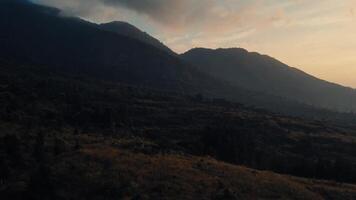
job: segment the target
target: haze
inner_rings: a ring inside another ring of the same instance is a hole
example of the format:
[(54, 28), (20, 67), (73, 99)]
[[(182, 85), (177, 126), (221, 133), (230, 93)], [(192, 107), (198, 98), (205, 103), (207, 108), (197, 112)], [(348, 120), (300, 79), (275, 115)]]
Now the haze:
[(75, 15), (95, 22), (122, 21), (127, 21), (155, 36), (174, 50), (180, 53), (194, 47), (222, 48), (227, 47), (240, 47), (272, 56), (291, 66), (296, 67), (325, 80), (356, 88), (356, 36), (356, 0), (328, 0), (318, 1), (296, 0), (191, 0), (63, 0), (35, 0), (35, 2), (60, 8), (64, 11), (63, 15)]

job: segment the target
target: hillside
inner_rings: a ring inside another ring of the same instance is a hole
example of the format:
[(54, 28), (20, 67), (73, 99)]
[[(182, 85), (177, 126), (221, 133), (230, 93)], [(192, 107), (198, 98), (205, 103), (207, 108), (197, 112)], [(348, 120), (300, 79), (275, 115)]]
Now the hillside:
[[(47, 193), (40, 193), (44, 190), (34, 191), (28, 194), (35, 198), (87, 199), (193, 199), (235, 200), (240, 199), (274, 199), (313, 200), (334, 199), (351, 200), (356, 198), (356, 186), (331, 182), (304, 179), (281, 175), (269, 172), (254, 170), (243, 167), (239, 167), (217, 161), (210, 158), (206, 158), (176, 155), (147, 155), (140, 153), (134, 153), (111, 147), (83, 147), (83, 148), (64, 155), (58, 158), (53, 165), (49, 167), (47, 176), (41, 177), (44, 181), (42, 187), (48, 189)], [(13, 189), (22, 189), (20, 185)], [(21, 192), (16, 194), (20, 196)]]
[[(0, 67), (1, 71), (0, 84), (2, 91), (0, 95), (1, 105), (0, 110), (1, 140), (6, 142), (1, 145), (2, 167), (15, 170), (14, 175), (17, 169), (27, 174), (32, 172), (25, 166), (32, 166), (35, 158), (46, 160), (47, 164), (52, 165), (53, 153), (62, 155), (72, 148), (78, 148), (88, 142), (99, 143), (103, 147), (109, 144), (135, 152), (137, 151), (152, 154), (168, 153), (201, 156), (207, 155), (219, 160), (235, 164), (239, 164), (254, 168), (299, 176), (356, 183), (356, 162), (355, 147), (356, 137), (355, 126), (340, 125), (326, 121), (312, 121), (275, 114), (219, 99), (207, 98), (198, 95), (194, 96), (160, 91), (92, 79), (87, 76), (70, 76), (66, 74), (52, 72), (50, 68), (38, 66), (20, 65), (2, 61)], [(115, 140), (130, 141), (126, 144), (115, 144)], [(15, 180), (9, 179), (10, 184)]]
[(271, 57), (249, 52), (243, 49), (234, 48), (228, 49), (211, 49), (195, 48), (181, 55), (182, 58), (194, 65), (200, 70), (219, 79), (227, 81), (237, 86), (251, 90), (257, 91), (279, 96), (300, 102), (319, 107), (348, 112), (356, 110), (356, 91), (352, 89), (318, 79), (295, 68), (290, 67)]

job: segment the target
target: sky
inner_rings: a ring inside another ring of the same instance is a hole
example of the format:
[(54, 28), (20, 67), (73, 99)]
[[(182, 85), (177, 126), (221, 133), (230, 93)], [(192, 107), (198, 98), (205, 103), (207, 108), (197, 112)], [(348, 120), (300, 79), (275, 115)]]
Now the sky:
[(126, 21), (149, 33), (163, 42), (176, 52), (182, 53), (194, 47), (221, 48), (239, 47), (269, 55), (289, 65), (300, 69), (319, 78), (351, 87), (356, 88), (356, 0), (224, 0), (32, 0), (38, 3), (56, 7), (61, 9), (64, 15), (77, 16), (98, 23), (113, 21)]

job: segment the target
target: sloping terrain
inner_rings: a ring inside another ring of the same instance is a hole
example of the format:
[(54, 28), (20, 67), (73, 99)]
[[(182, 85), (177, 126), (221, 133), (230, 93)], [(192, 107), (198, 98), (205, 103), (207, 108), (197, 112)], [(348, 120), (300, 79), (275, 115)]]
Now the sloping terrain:
[[(15, 157), (7, 160), (4, 145), (0, 150), (0, 155), (7, 165), (2, 164), (2, 174), (6, 171), (12, 175), (8, 177), (1, 175), (0, 195), (1, 199), (213, 199), (217, 200), (221, 199), (292, 199), (315, 200), (320, 199), (341, 200), (353, 200), (356, 196), (356, 186), (348, 184), (299, 178), (265, 171), (254, 170), (217, 161), (209, 157), (197, 157), (173, 152), (159, 153), (154, 153), (147, 151), (152, 148), (153, 143), (139, 138), (119, 138), (87, 133), (71, 134), (63, 130), (56, 134), (47, 132), (44, 136), (38, 135), (28, 135), (27, 138), (31, 137), (35, 140), (25, 145), (26, 140), (22, 140), (18, 145), (10, 148), (23, 148), (20, 152), (12, 151)], [(1, 141), (12, 141), (11, 145), (16, 145), (16, 139), (1, 136)], [(1, 123), (1, 130), (6, 126), (8, 135), (12, 130), (10, 125)], [(33, 146), (32, 151), (25, 151), (26, 146)], [(42, 155), (38, 149), (44, 150)]]
[(132, 25), (128, 23), (119, 21), (113, 21), (115, 22), (103, 23), (105, 24), (100, 24), (100, 28), (101, 28), (108, 31), (114, 32), (118, 34), (133, 38), (156, 47), (173, 55), (175, 54), (174, 52), (158, 40), (145, 32), (144, 32)]
[[(343, 184), (302, 179), (249, 169), (244, 167), (239, 167), (219, 162), (210, 158), (188, 157), (176, 155), (159, 155), (149, 156), (144, 154), (127, 152), (119, 149), (104, 147), (97, 148), (84, 148), (73, 154), (62, 157), (51, 168), (53, 175), (49, 178), (54, 181), (54, 191), (63, 190), (60, 194), (63, 198), (90, 199), (106, 198), (111, 199), (119, 198), (154, 199), (232, 199), (298, 199), (302, 200), (333, 199), (347, 200), (356, 198), (356, 186)], [(84, 183), (84, 189), (76, 187)], [(78, 173), (72, 174), (73, 170)]]
[(251, 90), (262, 92), (279, 96), (292, 100), (305, 103), (319, 107), (348, 112), (356, 110), (356, 90), (321, 80), (310, 75), (295, 68), (290, 67), (271, 57), (249, 52), (243, 49), (234, 48), (228, 49), (209, 49), (195, 48), (181, 55), (182, 58), (194, 65), (200, 70), (219, 79), (227, 81), (237, 86)]

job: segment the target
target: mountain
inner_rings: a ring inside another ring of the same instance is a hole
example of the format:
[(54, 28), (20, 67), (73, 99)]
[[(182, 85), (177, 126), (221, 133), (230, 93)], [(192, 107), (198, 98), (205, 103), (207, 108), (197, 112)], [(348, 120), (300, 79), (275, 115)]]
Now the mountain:
[(352, 111), (356, 111), (356, 92), (355, 90), (321, 80), (295, 68), (290, 67), (283, 63), (275, 59), (268, 56), (246, 51), (247, 50), (239, 48), (223, 49), (214, 49), (195, 48), (181, 55), (182, 58), (194, 65), (201, 71), (222, 80), (228, 81), (234, 85), (251, 90), (279, 96), (318, 107), (321, 107), (335, 110), (348, 112)]
[(100, 27), (104, 30), (114, 32), (121, 35), (133, 38), (156, 47), (157, 48), (167, 52), (171, 54), (176, 54), (175, 53), (161, 42), (155, 38), (151, 36), (145, 32), (142, 31), (136, 27), (126, 22), (116, 21), (100, 24)]
[(234, 86), (226, 81), (222, 81), (210, 75), (200, 71), (187, 62), (175, 55), (170, 54), (144, 42), (109, 31), (103, 30), (101, 26), (75, 17), (65, 17), (60, 14), (60, 10), (57, 9), (19, 1), (0, 1), (0, 25), (2, 29), (0, 33), (0, 58), (14, 61), (18, 63), (49, 67), (55, 72), (65, 73), (76, 76), (89, 76), (94, 79), (114, 82), (184, 94), (199, 94), (211, 99), (226, 99), (252, 106), (271, 110), (279, 113), (312, 118), (339, 120), (346, 118), (348, 122), (349, 117), (337, 114), (330, 115), (329, 111), (317, 109), (307, 105), (263, 92), (257, 92)]
[(199, 90), (208, 85), (215, 87), (214, 81), (209, 77), (199, 72), (188, 64), (184, 63), (179, 58), (138, 40), (134, 39), (108, 31), (102, 30), (102, 26), (72, 17), (63, 17), (57, 9), (47, 7), (33, 4), (25, 4), (14, 1), (0, 1), (0, 24), (1, 28), (0, 37), (0, 56), (4, 57), (13, 58), (14, 60), (35, 63), (50, 66), (55, 70), (79, 75), (83, 74), (92, 76), (96, 78), (121, 82), (149, 87), (179, 91), (194, 91)]

